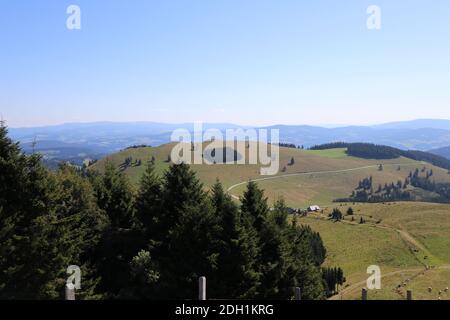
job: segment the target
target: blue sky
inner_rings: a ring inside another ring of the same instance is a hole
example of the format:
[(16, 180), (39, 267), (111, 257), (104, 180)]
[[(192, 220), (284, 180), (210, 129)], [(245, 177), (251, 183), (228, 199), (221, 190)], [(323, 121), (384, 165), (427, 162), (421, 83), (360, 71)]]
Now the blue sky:
[[(413, 0), (348, 0), (344, 1), (326, 0), (305, 1), (297, 0), (164, 0), (159, 1), (41, 0), (2, 0), (0, 4), (0, 113), (10, 126), (31, 126), (75, 122), (103, 121), (224, 122), (253, 125), (274, 124), (365, 124), (419, 118), (450, 118), (450, 2), (446, 0), (423, 1)], [(367, 7), (373, 4), (381, 6), (382, 29), (378, 31), (366, 29)], [(81, 7), (81, 30), (67, 30), (66, 25), (66, 9), (71, 3)]]

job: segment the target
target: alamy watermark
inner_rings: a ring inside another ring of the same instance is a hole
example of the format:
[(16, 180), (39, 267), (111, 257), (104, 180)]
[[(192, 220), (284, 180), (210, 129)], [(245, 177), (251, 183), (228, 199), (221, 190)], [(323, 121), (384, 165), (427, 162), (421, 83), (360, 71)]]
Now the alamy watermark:
[(68, 267), (66, 272), (69, 276), (66, 281), (66, 287), (71, 290), (77, 289), (77, 290), (81, 289), (81, 268), (75, 265), (72, 265)]
[(79, 6), (77, 5), (71, 5), (67, 7), (66, 12), (69, 16), (66, 21), (66, 25), (67, 29), (72, 30), (80, 30), (81, 28), (81, 10)]
[(222, 130), (216, 129), (208, 129), (204, 131), (202, 123), (195, 123), (193, 133), (187, 129), (177, 129), (171, 134), (171, 142), (179, 142), (173, 148), (171, 152), (171, 161), (176, 164), (184, 163), (189, 164), (205, 164), (209, 165), (222, 164), (246, 164), (261, 165), (260, 172), (261, 175), (275, 175), (278, 173), (280, 160), (279, 151), (279, 130), (277, 129), (226, 129), (224, 134)]
[(371, 30), (381, 30), (381, 22), (382, 24), (381, 17), (381, 8), (376, 5), (372, 5), (368, 7), (366, 12), (369, 16), (367, 19), (366, 24), (368, 29)]
[(367, 274), (368, 274), (372, 275), (367, 279), (367, 283), (366, 283), (368, 291), (369, 290), (380, 290), (381, 288), (381, 270), (379, 266), (375, 265), (372, 265), (367, 268)]

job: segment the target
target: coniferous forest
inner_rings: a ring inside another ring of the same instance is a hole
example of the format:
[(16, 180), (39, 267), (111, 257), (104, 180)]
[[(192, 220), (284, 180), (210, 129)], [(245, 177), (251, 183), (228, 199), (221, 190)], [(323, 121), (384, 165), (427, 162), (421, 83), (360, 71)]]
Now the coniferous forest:
[(432, 153), (414, 150), (403, 150), (388, 146), (372, 144), (373, 143), (357, 143), (335, 142), (325, 144), (312, 146), (309, 150), (324, 150), (334, 148), (347, 148), (346, 153), (351, 156), (368, 159), (395, 159), (402, 156), (408, 158), (419, 161), (424, 161), (445, 169), (450, 170), (450, 160), (444, 157)]
[(67, 275), (66, 270), (69, 265), (78, 265), (82, 270), (81, 289), (77, 291), (77, 299), (196, 299), (198, 278), (205, 275), (208, 280), (208, 297), (219, 299), (243, 298), (248, 299), (291, 299), (294, 295), (294, 287), (301, 287), (302, 299), (322, 299), (335, 291), (337, 285), (342, 284), (343, 274), (322, 268), (326, 252), (319, 234), (306, 227), (289, 222), (286, 206), (282, 200), (277, 201), (271, 210), (263, 192), (256, 183), (249, 182), (240, 203), (234, 202), (218, 181), (207, 193), (191, 168), (185, 164), (173, 165), (160, 177), (155, 172), (150, 161), (136, 191), (121, 171), (109, 164), (103, 174), (78, 169), (69, 165), (61, 165), (56, 171), (50, 171), (43, 166), (39, 155), (24, 155), (17, 144), (8, 138), (7, 128), (2, 125), (0, 129), (0, 299), (63, 299)]

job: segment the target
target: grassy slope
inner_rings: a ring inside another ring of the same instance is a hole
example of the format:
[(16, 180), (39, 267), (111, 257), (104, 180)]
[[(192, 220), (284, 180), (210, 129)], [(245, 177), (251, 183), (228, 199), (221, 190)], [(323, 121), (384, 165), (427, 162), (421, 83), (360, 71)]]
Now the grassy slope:
[[(283, 195), (290, 206), (304, 207), (312, 203), (323, 205), (330, 204), (334, 198), (348, 196), (355, 187), (360, 179), (373, 175), (376, 183), (395, 182), (406, 177), (410, 170), (423, 167), (422, 163), (410, 159), (402, 158), (391, 160), (370, 160), (350, 157), (345, 154), (345, 149), (337, 149), (314, 151), (285, 148), (280, 148), (280, 169), (286, 168), (285, 172), (279, 171), (278, 176), (308, 172), (329, 171), (353, 169), (349, 172), (337, 173), (330, 173), (280, 178), (259, 182), (266, 192), (271, 201), (275, 200), (278, 196)], [(226, 188), (238, 183), (262, 178), (259, 173), (260, 165), (236, 165), (224, 164), (208, 165), (204, 164), (192, 166), (206, 186), (212, 185), (218, 178)], [(157, 170), (161, 173), (170, 165), (166, 162), (174, 144), (168, 144), (155, 148), (144, 148), (130, 149), (108, 156), (91, 167), (96, 170), (102, 171), (107, 160), (118, 166), (128, 157), (145, 161), (155, 157)], [(136, 186), (145, 166), (127, 168), (125, 172)], [(433, 168), (437, 180), (450, 181), (450, 176), (446, 171), (427, 164), (428, 168)], [(246, 186), (242, 185), (232, 190), (233, 194), (240, 195)], [(382, 172), (378, 171), (377, 166), (380, 162), (386, 166)], [(291, 166), (287, 165), (292, 157), (295, 159), (295, 164)], [(402, 164), (401, 170), (397, 171), (399, 162)], [(369, 168), (353, 170), (355, 168), (367, 167), (374, 166)]]
[[(390, 275), (382, 279), (382, 290), (369, 292), (369, 296), (373, 299), (401, 299), (405, 297), (407, 289), (413, 289), (414, 299), (438, 299), (438, 291), (450, 286), (450, 253), (448, 249), (450, 244), (450, 205), (423, 203), (399, 203), (386, 204), (349, 204), (355, 209), (354, 222), (347, 215), (344, 222), (333, 222), (326, 219), (331, 209), (325, 209), (324, 213), (314, 214), (308, 217), (299, 219), (298, 223), (310, 225), (314, 229), (320, 232), (328, 251), (326, 264), (330, 266), (340, 265), (344, 270), (348, 280), (347, 285), (351, 286), (363, 282), (343, 294), (344, 299), (360, 299), (360, 289), (365, 286), (364, 282), (367, 278), (366, 270), (369, 265), (379, 265), (383, 274)], [(441, 299), (450, 299), (450, 293), (442, 292)], [(361, 225), (357, 223), (362, 216), (368, 223)], [(348, 205), (342, 204), (341, 211), (345, 212)], [(407, 284), (396, 291), (398, 285), (405, 283)], [(431, 286), (435, 290), (431, 293), (426, 289)], [(425, 270), (426, 265), (434, 267), (429, 270)]]
[[(335, 223), (327, 220), (327, 215), (332, 208), (341, 204), (332, 204), (333, 198), (348, 196), (360, 180), (372, 174), (375, 185), (403, 180), (412, 169), (425, 167), (434, 169), (434, 180), (439, 181), (450, 181), (447, 171), (431, 165), (403, 158), (385, 161), (361, 159), (347, 156), (344, 149), (310, 151), (286, 148), (281, 148), (281, 168), (286, 167), (286, 172), (279, 172), (278, 176), (293, 174), (300, 174), (295, 176), (282, 177), (258, 182), (265, 190), (271, 201), (282, 195), (290, 206), (303, 207), (312, 203), (327, 206), (323, 215), (319, 214), (300, 219), (299, 223), (308, 224), (321, 233), (328, 251), (327, 264), (331, 266), (340, 265), (346, 273), (349, 285), (353, 285), (367, 278), (366, 269), (369, 265), (379, 264), (383, 273), (399, 272), (383, 279), (383, 290), (369, 293), (369, 297), (381, 299), (399, 299), (404, 295), (406, 288), (397, 293), (394, 288), (407, 279), (414, 278), (406, 287), (414, 289), (414, 298), (432, 299), (438, 297), (436, 292), (429, 294), (426, 289), (430, 286), (450, 286), (450, 271), (446, 269), (436, 269), (427, 271), (421, 276), (424, 264), (442, 266), (450, 263), (450, 206), (425, 203), (367, 204), (354, 205), (356, 222), (362, 216), (367, 220), (367, 224)], [(207, 188), (219, 178), (227, 188), (235, 184), (252, 179), (261, 179), (258, 165), (192, 165)], [(127, 156), (144, 162), (154, 156), (156, 160), (156, 169), (161, 173), (170, 166), (166, 161), (173, 145), (164, 145), (157, 148), (146, 148), (130, 149), (110, 156), (97, 163), (91, 168), (102, 171), (107, 160), (119, 166)], [(145, 166), (127, 168), (125, 172), (136, 186)], [(344, 295), (345, 299), (359, 298), (362, 285)], [(403, 230), (418, 242), (418, 246), (409, 242), (396, 229)], [(345, 170), (353, 169), (349, 172), (304, 174), (309, 172)], [(245, 184), (232, 189), (232, 194), (239, 195), (244, 190)], [(377, 166), (380, 162), (384, 164), (384, 170), (379, 172)], [(286, 166), (293, 156), (296, 163), (292, 166)], [(347, 205), (342, 204), (342, 209), (346, 211)], [(373, 167), (353, 170), (354, 168)], [(448, 296), (442, 294), (443, 300)]]

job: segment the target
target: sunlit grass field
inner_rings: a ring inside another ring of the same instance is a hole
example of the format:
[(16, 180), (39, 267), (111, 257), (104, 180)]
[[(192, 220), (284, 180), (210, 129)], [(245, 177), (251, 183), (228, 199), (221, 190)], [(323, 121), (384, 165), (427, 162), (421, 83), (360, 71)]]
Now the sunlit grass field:
[[(382, 278), (382, 290), (369, 291), (369, 299), (406, 299), (406, 290), (412, 290), (415, 299), (438, 299), (441, 290), (440, 299), (449, 299), (449, 294), (443, 291), (446, 287), (450, 287), (450, 257), (449, 253), (450, 235), (450, 205), (414, 202), (399, 202), (382, 204), (341, 204), (337, 206), (344, 214), (350, 205), (354, 209), (353, 222), (351, 216), (346, 216), (343, 222), (336, 222), (329, 220), (328, 216), (332, 208), (326, 208), (323, 212), (310, 214), (305, 218), (298, 218), (297, 223), (309, 225), (321, 234), (328, 252), (325, 264), (329, 266), (341, 266), (344, 270), (348, 280), (346, 284), (351, 290), (343, 292), (342, 299), (361, 299), (361, 289), (366, 286), (365, 281), (369, 276), (366, 272), (368, 265), (379, 265), (382, 272), (387, 277)], [(359, 223), (361, 217), (366, 221), (363, 225)], [(428, 292), (429, 287), (433, 288), (432, 293)]]

